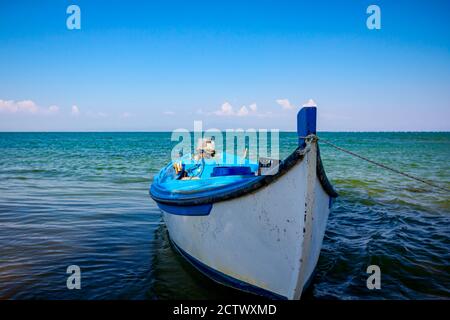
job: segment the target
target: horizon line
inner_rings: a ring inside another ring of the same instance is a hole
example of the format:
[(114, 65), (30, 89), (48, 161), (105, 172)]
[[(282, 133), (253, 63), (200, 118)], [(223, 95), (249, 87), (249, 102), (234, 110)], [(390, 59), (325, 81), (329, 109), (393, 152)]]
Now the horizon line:
[[(119, 131), (111, 130), (99, 131), (95, 130), (77, 131), (57, 131), (59, 130), (51, 131), (28, 131), (0, 131), (0, 134), (9, 133), (169, 133), (175, 130), (159, 130), (155, 131), (149, 130), (141, 130)], [(333, 131), (321, 130), (316, 132), (327, 133), (450, 133), (450, 130), (385, 130), (377, 131), (351, 130)], [(293, 130), (279, 130), (279, 132), (284, 133), (297, 133)], [(195, 132), (192, 130), (188, 132)], [(226, 129), (221, 131), (228, 130)]]

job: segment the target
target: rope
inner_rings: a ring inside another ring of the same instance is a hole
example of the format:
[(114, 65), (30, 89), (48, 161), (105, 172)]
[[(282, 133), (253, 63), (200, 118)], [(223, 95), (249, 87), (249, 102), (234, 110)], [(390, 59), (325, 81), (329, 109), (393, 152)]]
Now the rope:
[[(317, 138), (322, 142), (341, 151), (361, 159), (368, 162), (385, 169), (404, 176), (409, 178), (423, 183), (441, 190), (448, 192), (450, 192), (448, 188), (438, 185), (423, 179), (398, 170), (381, 163), (375, 161), (367, 158), (363, 156), (357, 154), (351, 151), (338, 146), (328, 141), (321, 138)], [(310, 136), (304, 137), (300, 137), (298, 138), (307, 139), (311, 139), (311, 134)]]

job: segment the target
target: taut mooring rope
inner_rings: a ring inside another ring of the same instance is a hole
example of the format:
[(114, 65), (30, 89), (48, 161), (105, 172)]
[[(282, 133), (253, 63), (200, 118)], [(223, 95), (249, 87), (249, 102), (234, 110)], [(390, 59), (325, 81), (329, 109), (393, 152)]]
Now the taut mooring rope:
[[(441, 190), (448, 192), (450, 192), (448, 188), (438, 185), (423, 179), (409, 174), (375, 161), (367, 158), (363, 156), (357, 154), (349, 150), (347, 150), (319, 137), (320, 141), (324, 143), (341, 151), (361, 159), (380, 167), (398, 174), (405, 176), (409, 178), (423, 183)], [(299, 137), (306, 139), (310, 137)]]

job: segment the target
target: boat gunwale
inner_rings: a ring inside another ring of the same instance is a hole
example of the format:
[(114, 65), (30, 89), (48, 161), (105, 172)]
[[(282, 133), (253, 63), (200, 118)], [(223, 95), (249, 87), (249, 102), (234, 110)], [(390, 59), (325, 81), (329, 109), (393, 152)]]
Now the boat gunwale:
[[(253, 179), (247, 184), (237, 186), (237, 188), (229, 190), (221, 190), (221, 192), (213, 195), (202, 195), (202, 191), (191, 194), (196, 196), (173, 199), (159, 197), (153, 193), (158, 190), (163, 193), (168, 191), (158, 188), (157, 184), (153, 183), (149, 191), (151, 198), (157, 202), (165, 204), (180, 206), (188, 206), (204, 204), (208, 204), (225, 201), (240, 197), (254, 192), (272, 183), (280, 178), (298, 163), (302, 161), (308, 149), (299, 146), (284, 160), (279, 163), (278, 172), (273, 175), (258, 176), (259, 179)], [(317, 144), (317, 167), (316, 165), (317, 176), (323, 188), (328, 195), (335, 199), (338, 195), (334, 188), (328, 179), (326, 175), (320, 155), (319, 148)]]

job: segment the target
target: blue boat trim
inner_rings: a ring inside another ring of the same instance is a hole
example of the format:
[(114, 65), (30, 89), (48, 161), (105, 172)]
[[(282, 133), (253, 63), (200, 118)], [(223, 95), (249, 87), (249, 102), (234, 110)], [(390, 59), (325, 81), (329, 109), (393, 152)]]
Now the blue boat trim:
[(311, 134), (316, 134), (316, 130), (317, 108), (315, 107), (304, 107), (297, 113), (297, 131), (299, 142), (299, 146), (303, 148), (306, 146), (305, 140), (301, 137), (305, 137)]
[(157, 202), (158, 207), (162, 210), (168, 213), (176, 215), (197, 216), (204, 216), (209, 215), (209, 214), (212, 209), (212, 202), (211, 204), (207, 204), (188, 206), (180, 206), (161, 203)]
[(197, 269), (205, 275), (215, 281), (223, 285), (231, 287), (242, 291), (247, 292), (268, 298), (274, 300), (287, 300), (288, 298), (284, 296), (278, 294), (265, 289), (260, 288), (227, 275), (208, 266), (190, 255), (182, 249), (173, 241), (169, 235), (170, 241), (179, 254), (183, 257)]

